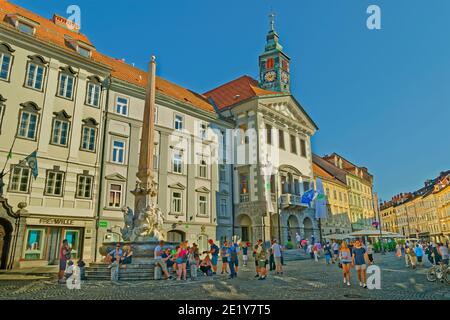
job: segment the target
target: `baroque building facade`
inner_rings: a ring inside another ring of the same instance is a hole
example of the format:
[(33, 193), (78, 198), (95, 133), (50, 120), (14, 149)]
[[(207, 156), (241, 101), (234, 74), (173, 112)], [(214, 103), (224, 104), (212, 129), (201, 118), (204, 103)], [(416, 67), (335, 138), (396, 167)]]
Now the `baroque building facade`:
[(328, 215), (327, 219), (323, 219), (321, 225), (322, 231), (324, 236), (334, 234), (344, 234), (353, 232), (350, 216), (349, 194), (350, 188), (346, 183), (345, 177), (346, 175), (344, 171), (329, 164), (317, 155), (313, 155), (313, 169), (316, 182), (319, 177), (322, 181), (328, 204)]
[(260, 81), (244, 76), (204, 93), (224, 117), (233, 120), (238, 133), (233, 139), (234, 174), (233, 195), (235, 222), (234, 233), (244, 241), (269, 240), (275, 238), (281, 239), (282, 244), (294, 239), (297, 232), (303, 237), (319, 239), (318, 225), (313, 209), (301, 203), (301, 195), (314, 187), (314, 178), (312, 164), (311, 138), (318, 129), (316, 125), (296, 99), (290, 93), (289, 58), (282, 50), (272, 19), (265, 49), (259, 59)]
[(437, 178), (431, 180), (427, 180), (422, 188), (413, 192), (407, 193), (402, 193), (393, 197), (390, 201), (386, 201), (381, 204), (381, 208), (382, 223), (384, 230), (400, 233), (408, 238), (412, 238), (427, 241), (444, 242), (449, 240), (448, 223), (448, 187), (450, 183), (450, 171), (442, 172)]
[[(73, 259), (83, 258), (87, 262), (100, 259), (97, 248), (104, 241), (114, 241), (123, 223), (123, 207), (133, 207), (133, 197), (130, 192), (135, 187), (145, 94), (146, 73), (123, 62), (101, 54), (84, 34), (66, 19), (56, 15), (50, 21), (7, 1), (1, 0), (0, 5), (0, 54), (1, 62), (0, 91), (0, 164), (4, 171), (0, 212), (1, 268), (57, 265), (62, 239), (67, 239), (73, 250)], [(158, 201), (165, 218), (165, 228), (170, 240), (196, 242), (206, 249), (207, 238), (232, 238), (231, 165), (217, 166), (216, 161), (220, 142), (215, 133), (233, 128), (233, 124), (221, 118), (207, 98), (161, 78), (157, 78), (157, 97), (156, 142), (154, 148), (157, 178), (159, 185)], [(23, 160), (36, 150), (37, 172)]]

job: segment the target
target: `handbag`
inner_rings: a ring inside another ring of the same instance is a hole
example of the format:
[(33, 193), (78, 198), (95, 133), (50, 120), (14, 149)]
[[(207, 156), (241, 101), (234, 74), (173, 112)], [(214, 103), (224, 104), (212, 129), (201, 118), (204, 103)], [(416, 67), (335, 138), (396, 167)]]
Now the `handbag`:
[(338, 265), (339, 267), (340, 268), (341, 268), (342, 270), (343, 266), (341, 262), (340, 261)]

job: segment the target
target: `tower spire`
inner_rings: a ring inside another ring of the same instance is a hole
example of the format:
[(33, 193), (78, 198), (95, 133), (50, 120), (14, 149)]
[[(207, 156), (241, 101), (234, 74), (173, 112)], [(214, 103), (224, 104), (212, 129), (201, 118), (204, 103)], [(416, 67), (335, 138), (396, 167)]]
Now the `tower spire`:
[(260, 76), (260, 87), (270, 90), (286, 93), (290, 93), (290, 75), (289, 68), (290, 60), (288, 56), (283, 52), (283, 48), (279, 42), (279, 37), (275, 29), (275, 14), (272, 9), (269, 18), (269, 30), (266, 39), (265, 51), (259, 56)]
[(274, 14), (273, 10), (269, 16), (270, 22), (270, 31), (275, 31), (275, 13)]

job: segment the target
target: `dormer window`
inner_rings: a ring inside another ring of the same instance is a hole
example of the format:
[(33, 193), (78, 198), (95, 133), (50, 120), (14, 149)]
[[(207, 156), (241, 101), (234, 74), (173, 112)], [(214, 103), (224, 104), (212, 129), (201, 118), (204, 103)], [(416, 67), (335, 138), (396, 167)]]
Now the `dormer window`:
[(34, 35), (35, 31), (35, 28), (27, 24), (19, 22), (18, 27), (19, 31), (30, 35)]
[(34, 36), (36, 32), (36, 27), (39, 26), (39, 23), (25, 17), (18, 14), (9, 14), (8, 17), (13, 25), (21, 32), (29, 35)]
[(86, 58), (90, 58), (91, 56), (91, 51), (88, 49), (81, 46), (78, 46), (78, 53), (82, 56)]

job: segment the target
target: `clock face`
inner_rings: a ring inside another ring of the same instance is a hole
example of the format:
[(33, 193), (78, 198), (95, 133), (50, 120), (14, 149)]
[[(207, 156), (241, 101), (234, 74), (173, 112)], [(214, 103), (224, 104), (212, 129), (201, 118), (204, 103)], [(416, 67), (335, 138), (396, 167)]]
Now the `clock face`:
[(274, 71), (270, 71), (266, 73), (265, 72), (264, 79), (267, 82), (271, 82), (275, 81), (276, 77), (276, 72)]
[(282, 72), (281, 77), (282, 82), (285, 84), (287, 84), (289, 81), (289, 74), (286, 72)]

